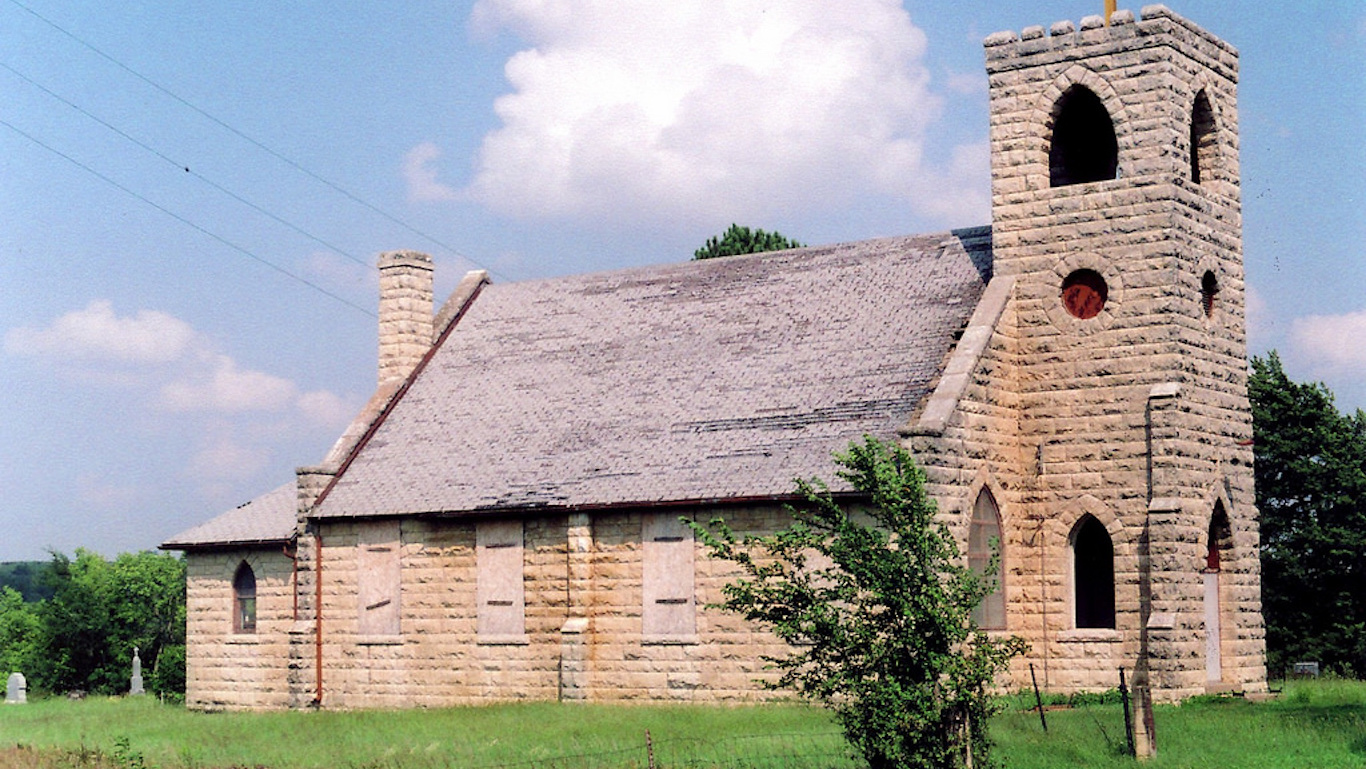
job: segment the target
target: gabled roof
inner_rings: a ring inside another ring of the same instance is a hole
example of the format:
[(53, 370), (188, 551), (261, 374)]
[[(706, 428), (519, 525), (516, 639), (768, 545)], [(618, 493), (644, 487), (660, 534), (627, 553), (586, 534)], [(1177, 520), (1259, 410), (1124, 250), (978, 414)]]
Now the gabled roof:
[(321, 518), (609, 506), (779, 497), (792, 493), (796, 477), (820, 476), (833, 483), (831, 453), (865, 434), (891, 439), (909, 420), (930, 390), (990, 276), (990, 229), (980, 228), (485, 287), (334, 482), (312, 514)]
[(169, 550), (179, 550), (217, 546), (284, 543), (291, 539), (295, 533), (297, 517), (297, 483), (292, 481), (280, 487), (167, 540), (159, 547)]

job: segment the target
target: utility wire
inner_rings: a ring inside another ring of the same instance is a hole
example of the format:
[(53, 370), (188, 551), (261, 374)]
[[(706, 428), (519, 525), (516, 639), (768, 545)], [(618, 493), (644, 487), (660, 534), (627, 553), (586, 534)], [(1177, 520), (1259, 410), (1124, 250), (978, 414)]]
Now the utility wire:
[(105, 52), (16, 0), (8, 0), (13, 5), (150, 86), (226, 130), (316, 181), (325, 185), (354, 202), (476, 266), (481, 266), (478, 262), (452, 246), (430, 235), (343, 188), (225, 122), (121, 62)]
[(125, 193), (188, 226), (206, 236), (265, 266), (372, 318), (378, 317), (373, 312), (342, 297), (284, 268), (166, 208), (76, 159), (47, 144), (15, 126), (7, 121), (0, 119), (0, 124), (33, 143), (68, 161)]
[(222, 193), (336, 253), (367, 268), (374, 269), (374, 265), (330, 243), (255, 203), (242, 197), (127, 133), (51, 90), (5, 63), (0, 61), (0, 67), (13, 74), (54, 99), (63, 103), (144, 150), (158, 157), (177, 169), (181, 170)]

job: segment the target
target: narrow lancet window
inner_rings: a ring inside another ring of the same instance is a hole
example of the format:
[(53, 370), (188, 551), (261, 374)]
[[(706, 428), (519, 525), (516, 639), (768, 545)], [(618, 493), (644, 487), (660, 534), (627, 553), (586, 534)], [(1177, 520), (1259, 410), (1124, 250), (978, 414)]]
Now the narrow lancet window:
[(241, 634), (255, 633), (257, 624), (256, 597), (256, 579), (252, 568), (244, 561), (239, 565), (233, 580), (233, 632)]
[(1192, 111), (1190, 131), (1190, 171), (1191, 181), (1196, 184), (1201, 184), (1208, 178), (1214, 151), (1215, 133), (1215, 125), (1212, 109), (1206, 93), (1202, 90), (1197, 94)]
[(1086, 515), (1078, 525), (1073, 535), (1074, 591), (1075, 627), (1080, 628), (1115, 628), (1115, 616), (1114, 552), (1110, 536), (1101, 522), (1091, 515)]
[(985, 596), (974, 610), (973, 618), (977, 625), (984, 629), (1006, 629), (1006, 610), (1003, 574), (1005, 565), (998, 506), (991, 492), (984, 488), (979, 494), (975, 503), (969, 529), (968, 552), (969, 567), (978, 574), (985, 573), (994, 554), (1001, 553), (996, 572), (990, 577), (995, 590)]

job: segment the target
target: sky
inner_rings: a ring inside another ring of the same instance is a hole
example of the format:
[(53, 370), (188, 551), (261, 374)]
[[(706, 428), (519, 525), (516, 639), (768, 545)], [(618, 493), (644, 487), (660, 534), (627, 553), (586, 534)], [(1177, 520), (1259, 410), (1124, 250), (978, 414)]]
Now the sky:
[[(41, 559), (82, 546), (105, 554), (144, 549), (292, 479), (294, 467), (317, 463), (375, 388), (377, 253), (406, 247), (433, 254), (439, 300), (472, 268), (503, 282), (683, 260), (733, 221), (820, 244), (989, 223), (986, 84), (980, 42), (991, 32), (1101, 13), (1102, 0), (963, 3), (875, 0), (715, 0), (705, 3), (574, 0), (228, 3), (199, 0), (0, 0), (0, 526), (0, 560)], [(1168, 5), (1240, 49), (1241, 164), (1251, 352), (1278, 350), (1293, 379), (1326, 382), (1344, 410), (1366, 407), (1366, 8), (1359, 0), (1260, 4), (1192, 0)]]

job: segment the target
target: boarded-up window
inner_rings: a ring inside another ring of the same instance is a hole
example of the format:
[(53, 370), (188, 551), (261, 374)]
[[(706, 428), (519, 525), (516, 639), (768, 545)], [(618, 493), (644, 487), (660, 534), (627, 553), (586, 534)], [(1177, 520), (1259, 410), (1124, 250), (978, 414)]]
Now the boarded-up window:
[(357, 564), (359, 631), (362, 635), (397, 635), (400, 631), (400, 560), (399, 521), (364, 522), (359, 524)]
[(477, 632), (481, 641), (515, 640), (525, 633), (523, 524), (521, 520), (504, 521), (480, 521), (476, 525), (477, 595)]
[(990, 564), (993, 554), (1000, 553), (1001, 559), (991, 579), (994, 590), (983, 598), (974, 610), (973, 618), (979, 627), (987, 629), (1004, 629), (1006, 625), (1006, 612), (1003, 574), (1004, 568), (1004, 549), (1002, 543), (1000, 518), (997, 505), (990, 491), (984, 488), (979, 494), (975, 503), (969, 529), (968, 552), (969, 567), (977, 574), (984, 574)]
[(645, 642), (690, 641), (696, 634), (696, 614), (694, 580), (694, 543), (692, 531), (675, 514), (661, 513), (643, 515), (642, 533), (643, 581), (642, 631)]

